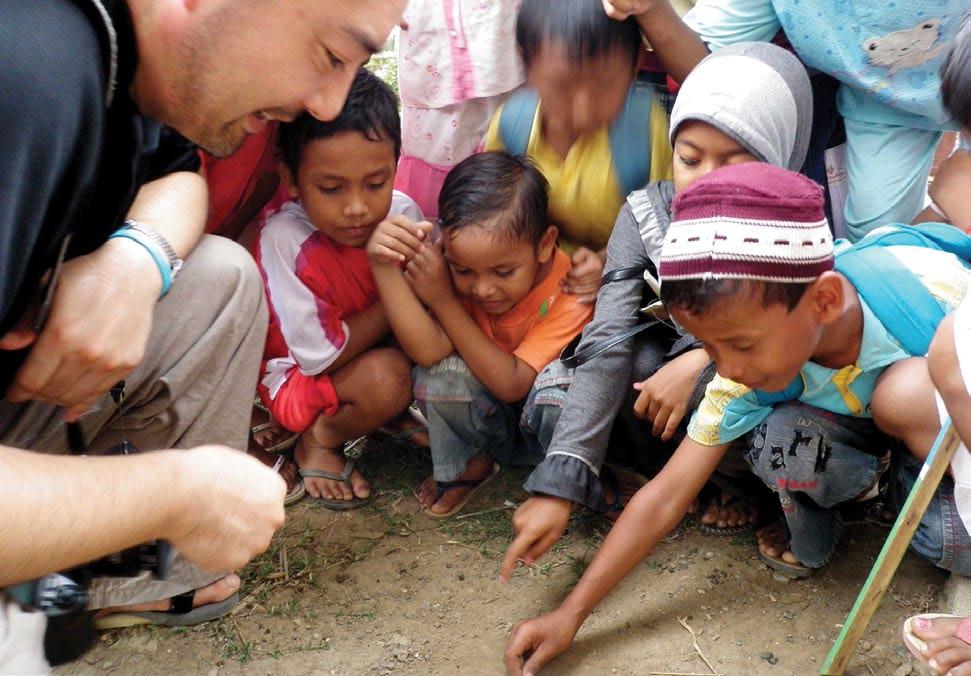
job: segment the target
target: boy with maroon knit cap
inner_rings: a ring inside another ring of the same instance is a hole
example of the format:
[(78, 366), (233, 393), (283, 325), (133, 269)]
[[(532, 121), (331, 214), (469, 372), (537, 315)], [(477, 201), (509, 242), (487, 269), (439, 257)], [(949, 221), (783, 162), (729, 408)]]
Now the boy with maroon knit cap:
[[(661, 297), (672, 318), (703, 343), (718, 371), (690, 424), (687, 437), (660, 473), (634, 496), (575, 589), (554, 612), (516, 626), (506, 648), (506, 665), (512, 673), (531, 673), (568, 647), (583, 621), (603, 597), (676, 526), (732, 441), (750, 434), (747, 456), (753, 470), (780, 498), (791, 542), (770, 543), (764, 534), (760, 548), (767, 559), (792, 576), (807, 574), (829, 561), (842, 526), (836, 504), (865, 497), (877, 483), (888, 444), (879, 430), (899, 438), (916, 457), (926, 456), (939, 426), (925, 358), (913, 358), (884, 326), (848, 277), (834, 269), (834, 254), (851, 248), (845, 241), (834, 246), (823, 211), (822, 189), (803, 176), (764, 163), (746, 163), (717, 169), (677, 196), (660, 263)], [(968, 291), (971, 273), (956, 255), (929, 248), (893, 245), (882, 249), (910, 271), (943, 313), (951, 313)], [(965, 575), (971, 571), (971, 540), (958, 519), (940, 515), (953, 503), (953, 486), (944, 482), (911, 545), (920, 554)], [(791, 410), (794, 434), (788, 445), (759, 439), (758, 429), (772, 411)], [(811, 408), (815, 421), (810, 430), (798, 412)], [(801, 391), (787, 397), (792, 384), (801, 381)]]

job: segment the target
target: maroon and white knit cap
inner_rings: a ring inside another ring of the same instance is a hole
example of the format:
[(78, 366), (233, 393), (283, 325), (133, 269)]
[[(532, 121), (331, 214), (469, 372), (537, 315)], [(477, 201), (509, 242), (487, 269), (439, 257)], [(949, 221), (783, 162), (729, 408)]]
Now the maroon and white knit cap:
[(805, 283), (812, 282), (835, 265), (833, 241), (823, 209), (823, 195), (821, 187), (804, 176), (766, 163), (749, 162), (723, 167), (701, 178), (674, 198), (672, 220), (664, 241), (659, 268), (662, 283), (667, 280), (711, 279), (734, 278), (776, 282)]

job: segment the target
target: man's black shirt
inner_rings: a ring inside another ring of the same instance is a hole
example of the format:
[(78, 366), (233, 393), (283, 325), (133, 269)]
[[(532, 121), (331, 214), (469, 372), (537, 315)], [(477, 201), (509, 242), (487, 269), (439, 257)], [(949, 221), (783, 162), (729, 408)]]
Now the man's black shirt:
[[(128, 92), (138, 60), (132, 20), (125, 1), (105, 2), (115, 32), (117, 73), (111, 105), (107, 106), (112, 58), (112, 39), (94, 0), (0, 0), (0, 336), (19, 321), (68, 233), (73, 233), (68, 258), (93, 251), (121, 224), (141, 185), (174, 171), (199, 169), (193, 146), (177, 134), (140, 115)], [(5, 388), (23, 355), (0, 352), (0, 387)]]

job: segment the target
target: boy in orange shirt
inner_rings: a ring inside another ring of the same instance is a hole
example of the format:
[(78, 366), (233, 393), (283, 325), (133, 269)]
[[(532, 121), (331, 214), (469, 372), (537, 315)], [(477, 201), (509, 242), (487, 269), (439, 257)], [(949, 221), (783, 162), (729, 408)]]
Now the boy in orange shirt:
[(420, 502), (429, 516), (446, 517), (459, 511), (479, 488), (499, 470), (495, 460), (523, 465), (540, 461), (543, 452), (527, 450), (517, 429), (521, 410), (538, 374), (591, 319), (592, 307), (563, 292), (561, 283), (570, 271), (570, 259), (556, 247), (557, 228), (547, 224), (547, 181), (529, 160), (503, 152), (487, 152), (465, 159), (447, 175), (439, 198), (440, 240), (432, 241), (430, 223), (415, 223), (400, 215), (380, 223), (367, 246), (374, 275), (393, 330), (404, 351), (419, 365), (415, 371), (415, 395), (428, 419), (434, 475), (421, 485)]

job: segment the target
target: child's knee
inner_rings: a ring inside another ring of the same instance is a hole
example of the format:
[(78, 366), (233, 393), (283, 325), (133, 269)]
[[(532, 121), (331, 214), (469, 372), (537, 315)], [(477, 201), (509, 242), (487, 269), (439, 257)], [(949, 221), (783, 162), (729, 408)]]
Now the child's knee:
[(412, 400), (412, 391), (411, 362), (401, 350), (394, 348), (380, 348), (372, 351), (366, 363), (368, 370), (364, 380), (369, 384), (367, 397), (377, 409), (388, 412), (404, 410)]
[(928, 370), (927, 360), (923, 358), (911, 358), (896, 363), (886, 369), (875, 385), (871, 402), (871, 411), (874, 421), (880, 430), (889, 435), (903, 440), (911, 446), (910, 440), (929, 431), (934, 432), (939, 426), (933, 388)]
[(429, 367), (416, 367), (415, 372), (414, 394), (416, 399), (422, 402), (435, 402), (439, 401), (452, 402), (460, 401), (465, 402), (470, 402), (484, 392), (484, 388), (463, 360), (456, 355), (452, 355)]

